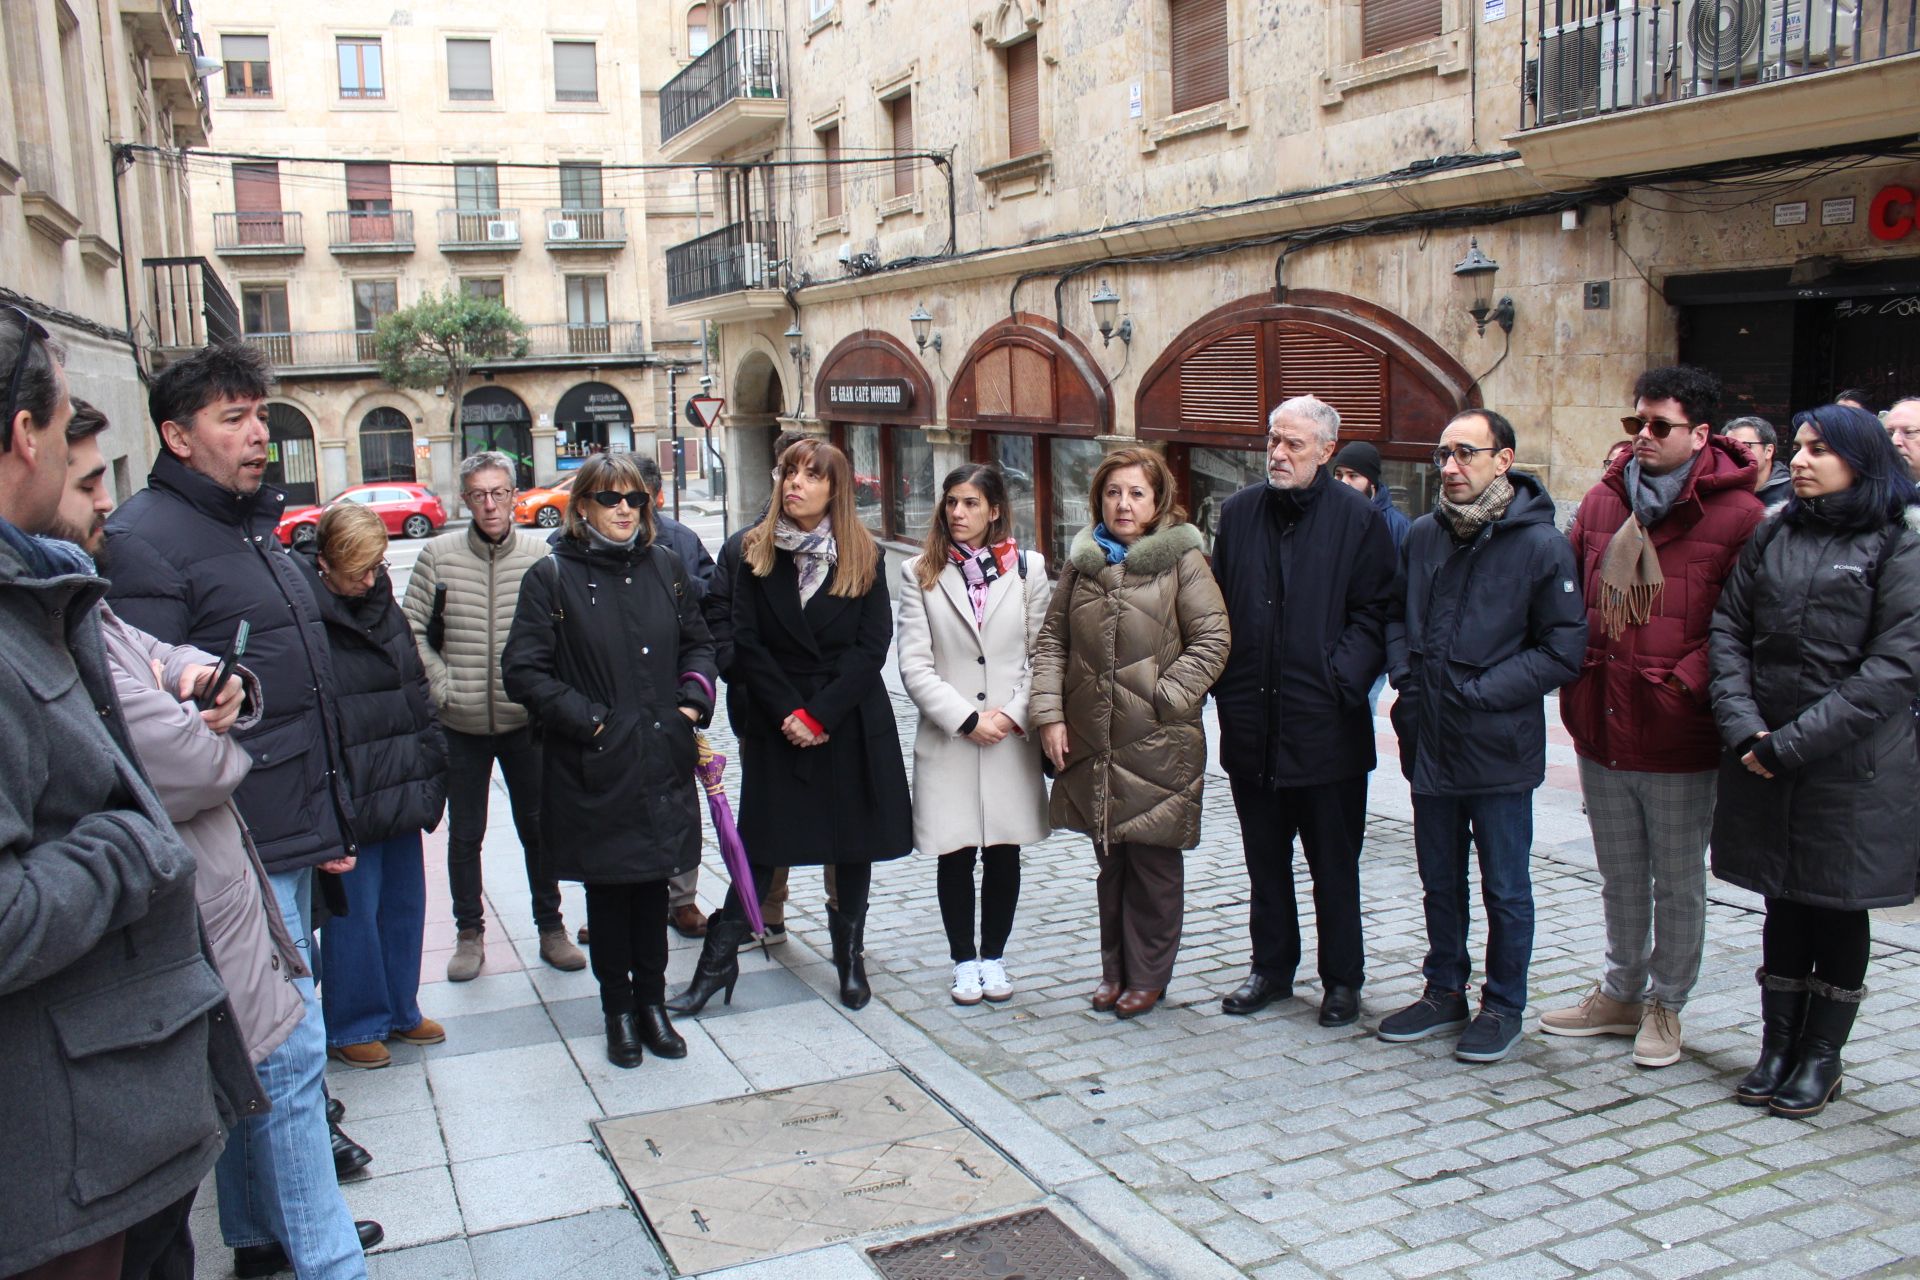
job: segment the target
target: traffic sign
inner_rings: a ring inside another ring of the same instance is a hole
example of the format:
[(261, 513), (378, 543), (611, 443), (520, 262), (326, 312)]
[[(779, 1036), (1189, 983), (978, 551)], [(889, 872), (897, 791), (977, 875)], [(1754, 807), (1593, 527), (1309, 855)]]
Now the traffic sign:
[(723, 398), (710, 396), (693, 396), (686, 401), (686, 414), (690, 424), (703, 429), (710, 429), (716, 424), (720, 412), (726, 402)]

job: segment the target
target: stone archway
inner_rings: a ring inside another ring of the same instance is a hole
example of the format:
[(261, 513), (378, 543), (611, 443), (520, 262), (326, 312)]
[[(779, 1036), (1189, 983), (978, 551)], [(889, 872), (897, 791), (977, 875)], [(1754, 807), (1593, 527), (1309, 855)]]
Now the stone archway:
[(318, 501), (318, 458), (312, 421), (305, 412), (291, 404), (276, 400), (268, 403), (269, 459), (264, 482), (286, 492), (286, 508), (315, 505)]

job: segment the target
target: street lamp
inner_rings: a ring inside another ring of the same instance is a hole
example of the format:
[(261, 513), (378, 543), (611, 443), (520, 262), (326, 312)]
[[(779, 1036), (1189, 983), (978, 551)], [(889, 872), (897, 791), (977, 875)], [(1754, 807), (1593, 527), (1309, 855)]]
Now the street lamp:
[(786, 339), (788, 352), (798, 366), (802, 358), (804, 335), (797, 322), (797, 317), (782, 336)]
[(1511, 296), (1502, 296), (1496, 304), (1491, 302), (1493, 280), (1499, 268), (1498, 262), (1484, 254), (1477, 245), (1477, 238), (1470, 237), (1469, 249), (1465, 257), (1453, 266), (1457, 283), (1456, 292), (1465, 309), (1475, 322), (1478, 334), (1484, 336), (1489, 321), (1498, 324), (1504, 332), (1510, 334), (1514, 325), (1515, 309)]
[(1103, 339), (1103, 346), (1109, 345), (1113, 337), (1117, 336), (1126, 344), (1130, 346), (1133, 329), (1130, 317), (1120, 320), (1116, 329), (1115, 320), (1121, 300), (1108, 281), (1103, 280), (1099, 289), (1090, 299), (1094, 314), (1097, 328)]
[(923, 305), (917, 305), (914, 311), (909, 317), (912, 333), (919, 350), (923, 355), (930, 343), (937, 354), (942, 350), (942, 336), (937, 333), (930, 334), (933, 318), (925, 309)]

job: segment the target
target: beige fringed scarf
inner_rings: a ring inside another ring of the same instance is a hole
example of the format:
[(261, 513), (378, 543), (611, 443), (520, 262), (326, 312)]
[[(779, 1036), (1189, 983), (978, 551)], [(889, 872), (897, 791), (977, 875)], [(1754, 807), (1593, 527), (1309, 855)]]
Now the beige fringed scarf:
[(1629, 625), (1645, 625), (1664, 586), (1664, 579), (1656, 549), (1636, 514), (1631, 513), (1609, 543), (1601, 561), (1600, 614), (1608, 639), (1617, 641)]

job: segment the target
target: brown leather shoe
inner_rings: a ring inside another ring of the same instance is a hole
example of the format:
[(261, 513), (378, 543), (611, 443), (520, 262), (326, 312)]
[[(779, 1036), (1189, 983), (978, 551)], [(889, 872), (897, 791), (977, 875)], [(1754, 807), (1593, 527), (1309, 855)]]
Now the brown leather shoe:
[(701, 938), (707, 933), (707, 919), (696, 904), (689, 903), (671, 911), (669, 917), (669, 922), (680, 935), (687, 938)]
[(1123, 991), (1114, 1005), (1114, 1010), (1118, 1018), (1125, 1019), (1136, 1017), (1152, 1010), (1158, 1002), (1162, 994), (1159, 990), (1130, 989)]
[(347, 1066), (362, 1069), (378, 1069), (386, 1067), (391, 1063), (391, 1055), (384, 1045), (377, 1042), (366, 1043), (329, 1048), (328, 1057)]
[(423, 1017), (417, 1025), (410, 1029), (394, 1031), (391, 1038), (417, 1045), (432, 1045), (442, 1043), (447, 1039), (444, 1027), (434, 1019)]
[(1105, 1013), (1113, 1010), (1122, 992), (1120, 983), (1103, 978), (1090, 997), (1090, 1005), (1095, 1012)]

